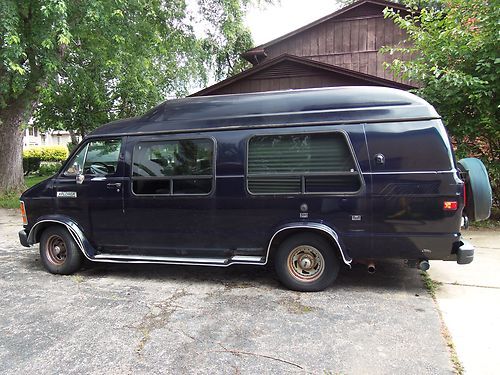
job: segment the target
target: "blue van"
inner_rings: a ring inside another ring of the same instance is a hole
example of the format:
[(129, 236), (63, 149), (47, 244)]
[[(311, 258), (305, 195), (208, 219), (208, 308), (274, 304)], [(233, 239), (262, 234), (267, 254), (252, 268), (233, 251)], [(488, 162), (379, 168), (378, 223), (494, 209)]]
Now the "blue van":
[(483, 165), (478, 159), (465, 159), (456, 163), (450, 142), (439, 115), (427, 102), (408, 92), (378, 87), (342, 87), (332, 88), (187, 98), (167, 101), (140, 117), (113, 122), (99, 128), (85, 138), (56, 175), (24, 192), (20, 199), (25, 228), (19, 233), (21, 245), (28, 246), (39, 243), (42, 262), (50, 273), (69, 274), (78, 270), (85, 258), (93, 262), (154, 263), (227, 267), (233, 264), (266, 265), (271, 260), (282, 283), (292, 290), (315, 291), (324, 289), (336, 279), (340, 266), (350, 267), (352, 262), (364, 262), (372, 272), (378, 259), (403, 259), (423, 269), (429, 268), (429, 260), (451, 260), (463, 265), (472, 261), (475, 248), (461, 238), (460, 230), (469, 220), (483, 220), (489, 216), (492, 196), (487, 174)]

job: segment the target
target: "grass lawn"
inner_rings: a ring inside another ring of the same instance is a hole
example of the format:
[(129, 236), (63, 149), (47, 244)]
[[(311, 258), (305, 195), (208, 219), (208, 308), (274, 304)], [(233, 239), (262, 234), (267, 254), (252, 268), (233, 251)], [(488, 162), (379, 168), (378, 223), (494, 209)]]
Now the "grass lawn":
[[(19, 208), (19, 195), (21, 194), (15, 193), (9, 193), (11, 194), (1, 195), (0, 198), (0, 208)], [(25, 179), (25, 185), (29, 188), (42, 181), (48, 178), (50, 176), (26, 176)]]

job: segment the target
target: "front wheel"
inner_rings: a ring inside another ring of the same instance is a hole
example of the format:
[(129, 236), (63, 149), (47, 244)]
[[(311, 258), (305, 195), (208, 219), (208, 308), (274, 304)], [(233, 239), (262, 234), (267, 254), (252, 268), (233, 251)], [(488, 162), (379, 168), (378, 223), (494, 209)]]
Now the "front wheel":
[(41, 260), (44, 266), (50, 273), (67, 275), (76, 272), (81, 266), (83, 259), (82, 253), (78, 248), (75, 242), (68, 231), (63, 226), (51, 226), (43, 231), (40, 241), (40, 252)]
[(325, 239), (313, 234), (301, 234), (286, 239), (278, 248), (275, 258), (275, 268), (281, 282), (287, 287), (292, 290), (309, 292), (319, 291), (323, 290), (333, 283), (337, 277), (340, 267), (338, 259), (335, 254), (333, 248)]

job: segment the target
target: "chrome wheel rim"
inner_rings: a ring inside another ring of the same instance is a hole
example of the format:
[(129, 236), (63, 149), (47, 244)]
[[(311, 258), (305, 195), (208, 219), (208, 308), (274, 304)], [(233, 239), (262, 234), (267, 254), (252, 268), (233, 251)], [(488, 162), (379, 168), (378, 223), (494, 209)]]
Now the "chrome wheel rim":
[(48, 238), (46, 247), (45, 251), (48, 260), (55, 265), (62, 265), (66, 261), (67, 255), (67, 249), (64, 241), (59, 235), (53, 235)]
[(290, 253), (288, 257), (287, 264), (289, 272), (296, 280), (303, 282), (312, 282), (320, 278), (324, 271), (324, 259), (320, 251), (314, 247), (309, 245), (301, 245), (294, 248)]

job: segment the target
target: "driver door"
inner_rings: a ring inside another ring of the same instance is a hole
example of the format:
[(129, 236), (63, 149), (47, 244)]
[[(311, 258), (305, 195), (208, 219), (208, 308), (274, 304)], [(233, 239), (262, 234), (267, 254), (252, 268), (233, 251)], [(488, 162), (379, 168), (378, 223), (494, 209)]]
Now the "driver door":
[(123, 173), (123, 164), (122, 139), (93, 140), (82, 146), (63, 172), (56, 180), (56, 194), (58, 213), (68, 216), (74, 220), (83, 230), (88, 239), (99, 252), (114, 252), (128, 247), (128, 239), (126, 235), (124, 218), (123, 193), (124, 180)]

